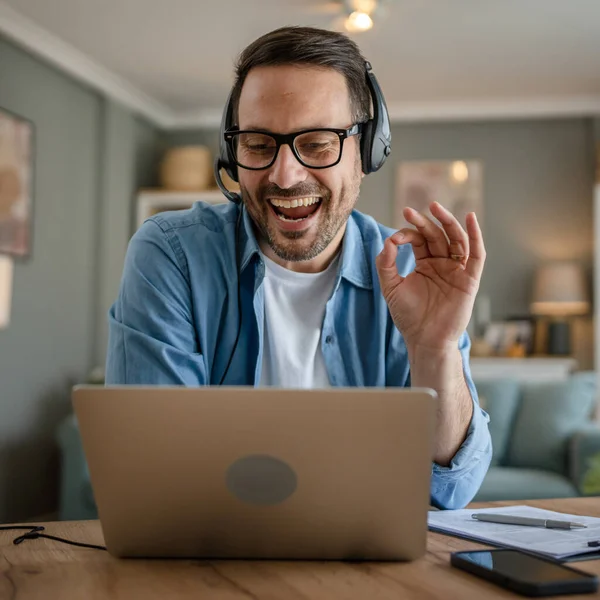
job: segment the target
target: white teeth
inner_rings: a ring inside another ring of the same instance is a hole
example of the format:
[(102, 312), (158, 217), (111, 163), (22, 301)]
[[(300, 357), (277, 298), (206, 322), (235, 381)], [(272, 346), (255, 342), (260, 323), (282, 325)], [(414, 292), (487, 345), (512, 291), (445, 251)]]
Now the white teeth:
[(309, 206), (316, 203), (320, 201), (320, 198), (316, 197), (308, 197), (306, 198), (302, 198), (290, 200), (284, 200), (275, 198), (271, 198), (270, 201), (273, 205), (277, 207), (288, 208), (292, 208), (304, 206)]
[(277, 215), (279, 219), (289, 222), (299, 222), (305, 220), (306, 220), (307, 217), (305, 217), (297, 219), (288, 218), (280, 214), (278, 215)]

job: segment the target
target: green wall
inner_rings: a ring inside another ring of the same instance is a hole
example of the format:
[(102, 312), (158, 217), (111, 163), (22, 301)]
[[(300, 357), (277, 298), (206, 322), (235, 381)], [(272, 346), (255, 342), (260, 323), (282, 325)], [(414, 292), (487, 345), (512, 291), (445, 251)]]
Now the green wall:
[(160, 134), (151, 126), (0, 37), (0, 106), (33, 121), (36, 133), (33, 229), (33, 251), (30, 259), (15, 264), (11, 325), (0, 333), (0, 522), (14, 521), (56, 510), (58, 481), (58, 454), (54, 437), (57, 424), (70, 410), (70, 387), (84, 380), (91, 367), (104, 362), (106, 334), (105, 313), (120, 278), (124, 253), (131, 229), (132, 199), (137, 185), (154, 185), (152, 166), (160, 149)]

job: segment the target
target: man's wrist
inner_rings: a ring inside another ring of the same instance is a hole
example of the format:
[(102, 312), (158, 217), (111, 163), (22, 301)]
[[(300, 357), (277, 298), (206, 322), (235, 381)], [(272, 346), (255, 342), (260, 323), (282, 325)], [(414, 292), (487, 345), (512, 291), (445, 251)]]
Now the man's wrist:
[(443, 467), (450, 465), (452, 459), (466, 438), (468, 427), (473, 415), (473, 404), (465, 377), (461, 352), (457, 344), (444, 350), (419, 347), (408, 348), (412, 387), (429, 388), (433, 389), (437, 392), (439, 401), (438, 408), (438, 421), (436, 431), (436, 441), (434, 453), (434, 462)]
[(456, 344), (445, 347), (441, 346), (435, 348), (420, 346), (407, 347), (411, 374), (411, 385), (415, 387), (427, 387), (434, 388), (437, 392), (447, 391), (464, 382), (464, 376), (462, 356)]

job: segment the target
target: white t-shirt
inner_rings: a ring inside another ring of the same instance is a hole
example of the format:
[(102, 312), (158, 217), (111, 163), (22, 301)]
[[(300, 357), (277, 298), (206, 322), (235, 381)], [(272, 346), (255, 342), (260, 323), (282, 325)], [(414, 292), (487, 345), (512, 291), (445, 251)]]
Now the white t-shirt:
[(260, 385), (288, 388), (324, 388), (331, 387), (324, 361), (321, 345), (321, 331), (327, 302), (333, 290), (339, 259), (339, 253), (326, 270), (318, 273), (299, 273), (286, 269), (263, 255), (265, 265), (264, 292), (264, 347)]

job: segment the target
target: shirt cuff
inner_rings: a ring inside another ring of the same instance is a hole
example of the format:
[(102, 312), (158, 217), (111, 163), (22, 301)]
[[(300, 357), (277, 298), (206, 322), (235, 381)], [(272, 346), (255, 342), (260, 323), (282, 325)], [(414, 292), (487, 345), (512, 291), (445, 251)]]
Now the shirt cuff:
[(467, 382), (473, 403), (473, 414), (467, 432), (466, 438), (448, 466), (442, 466), (433, 462), (432, 473), (445, 481), (453, 481), (461, 477), (467, 472), (471, 471), (484, 461), (488, 465), (492, 452), (491, 438), (488, 430), (489, 416), (479, 405), (476, 391), (473, 384), (467, 377)]

